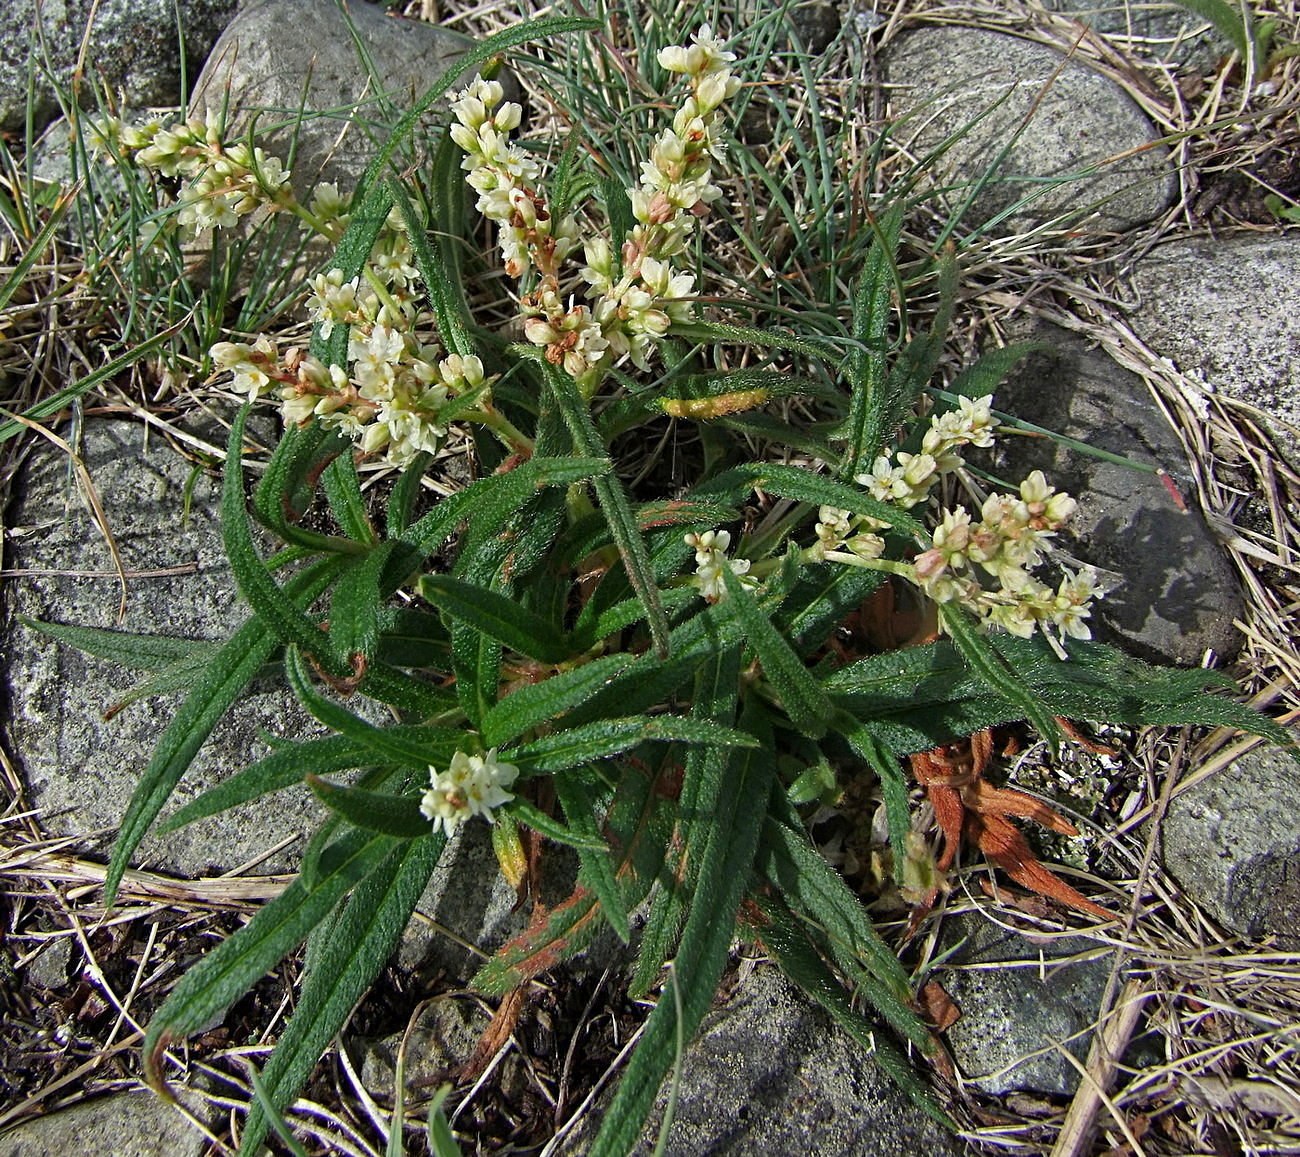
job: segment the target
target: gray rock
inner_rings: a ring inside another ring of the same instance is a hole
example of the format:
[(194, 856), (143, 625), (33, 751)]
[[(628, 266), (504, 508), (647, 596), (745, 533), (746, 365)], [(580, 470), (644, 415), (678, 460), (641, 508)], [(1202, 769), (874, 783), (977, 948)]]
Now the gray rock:
[(960, 945), (936, 977), (960, 1008), (961, 1016), (945, 1035), (955, 1060), (972, 1088), (991, 1095), (1020, 1091), (1069, 1096), (1079, 1087), (1079, 1072), (1060, 1051), (1060, 1045), (1084, 1061), (1115, 956), (1085, 937), (1035, 938), (1003, 927), (976, 914), (967, 914), (945, 922), (944, 945)]
[(1122, 39), (1127, 50), (1140, 52), (1150, 58), (1186, 67), (1211, 66), (1219, 54), (1228, 51), (1230, 46), (1213, 32), (1207, 32), (1208, 23), (1178, 4), (1136, 4), (1121, 0), (1043, 0), (1043, 7), (1048, 11), (1074, 19), (1113, 39)]
[(29, 982), (43, 989), (52, 990), (61, 988), (68, 983), (68, 968), (71, 960), (73, 939), (69, 934), (59, 937), (46, 945), (28, 964), (26, 970), (26, 977)]
[[(943, 144), (950, 135), (964, 134), (930, 165), (929, 179), (951, 212), (961, 205), (995, 162), (998, 170), (976, 197), (962, 224), (967, 229), (986, 226), (996, 233), (1016, 232), (1051, 221), (1088, 231), (1120, 231), (1157, 217), (1173, 200), (1176, 179), (1166, 149), (1155, 144), (1159, 134), (1118, 84), (1045, 46), (998, 33), (959, 27), (930, 27), (899, 38), (883, 55), (886, 79), (892, 90), (893, 136), (920, 158)], [(990, 225), (1004, 211), (1008, 216)]]
[[(0, 640), (11, 711), (11, 736), (34, 803), (50, 833), (87, 835), (116, 827), (157, 740), (181, 700), (176, 695), (133, 703), (106, 722), (102, 716), (141, 676), (54, 642), (16, 621), (17, 614), (67, 624), (208, 639), (225, 638), (244, 617), (224, 555), (217, 514), (219, 481), (201, 474), (195, 483), (188, 518), (183, 513), (183, 493), (194, 468), (155, 435), (146, 450), (144, 427), (121, 421), (89, 421), (85, 429), (83, 457), (98, 492), (124, 564), (130, 578), (124, 622), (117, 624), (119, 592), (109, 551), (82, 504), (65, 456), (44, 442), (36, 446), (20, 480), (6, 558), (11, 567), (35, 572), (7, 584), (7, 629)], [(304, 791), (277, 794), (273, 807), (257, 802), (162, 837), (149, 836), (136, 856), (139, 863), (189, 874), (234, 868), (287, 838), (309, 831), (323, 812)], [(173, 800), (180, 804), (269, 750), (260, 733), (296, 737), (314, 729), (286, 690), (261, 690), (244, 698), (226, 715), (185, 776)], [(291, 859), (283, 852), (265, 863), (263, 870), (286, 870)], [(147, 572), (194, 566), (193, 573), (157, 576)]]
[(201, 1157), (206, 1150), (206, 1139), (179, 1111), (149, 1092), (116, 1095), (84, 1102), (72, 1108), (26, 1122), (0, 1138), (0, 1157), (49, 1157), (53, 1155), (94, 1154), (98, 1157)]
[[(1198, 666), (1207, 648), (1229, 659), (1240, 649), (1240, 637), (1232, 622), (1242, 613), (1242, 598), (1229, 558), (1198, 513), (1180, 509), (1158, 477), (1088, 456), (1051, 440), (1008, 436), (999, 440), (998, 473), (1016, 483), (1033, 469), (1042, 469), (1050, 482), (1078, 498), (1079, 508), (1061, 541), (1068, 553), (1099, 568), (1115, 586), (1092, 612), (1099, 634), (1149, 659)], [(1103, 351), (1059, 327), (1043, 325), (1014, 331), (1014, 337), (1043, 341), (1051, 348), (1024, 361), (995, 392), (996, 407), (1027, 421), (1107, 451), (1164, 468), (1186, 490), (1183, 450), (1140, 378), (1119, 366)]]
[[(0, 8), (0, 131), (23, 133), (27, 114), (29, 79), (33, 81), (34, 128), (37, 132), (57, 116), (61, 105), (55, 90), (69, 91), (83, 39), (87, 45), (87, 75), (80, 87), (81, 105), (94, 107), (96, 85), (103, 85), (129, 107), (173, 106), (181, 103), (182, 38), (191, 79), (235, 10), (237, 0), (97, 0), (10, 0)], [(88, 40), (85, 35), (93, 8), (94, 20)]]
[[(260, 141), (267, 150), (287, 160), (290, 140), (296, 139), (292, 170), (294, 190), (304, 198), (318, 180), (337, 181), (341, 191), (349, 193), (387, 135), (387, 127), (406, 111), (472, 42), (464, 36), (430, 24), (388, 16), (379, 7), (353, 3), (343, 12), (337, 4), (310, 0), (255, 0), (240, 11), (216, 44), (196, 84), (190, 110), (204, 116), (209, 109), (231, 109), (227, 137), (241, 131), (255, 116), (261, 130), (284, 126)], [(360, 57), (356, 41), (364, 46), (365, 58)]]
[(1300, 465), (1300, 312), (1295, 307), (1295, 287), (1300, 281), (1300, 234), (1185, 239), (1162, 245), (1144, 256), (1134, 269), (1131, 278), (1139, 300), (1131, 315), (1133, 329), (1157, 354), (1170, 358), (1184, 374), (1203, 379), (1208, 388), (1258, 408), (1267, 425), (1270, 419), (1281, 448)]
[[(451, 840), (416, 908), (418, 915), (406, 929), (398, 953), (397, 966), (429, 976), (440, 974), (462, 983), (472, 979), (489, 955), (529, 926), (532, 905), (518, 906), (516, 891), (501, 876), (488, 825), (477, 821), (463, 826)], [(543, 850), (541, 904), (549, 911), (572, 894), (577, 876), (577, 858), (569, 849), (548, 842)], [(590, 945), (566, 965), (580, 973), (603, 969), (626, 959), (626, 950), (607, 925), (602, 927)]]
[[(823, 1157), (850, 1157), (868, 1153), (882, 1157), (912, 1157), (919, 1153), (948, 1157), (963, 1151), (953, 1137), (913, 1105), (868, 1056), (773, 968), (760, 967), (745, 979), (727, 1002), (706, 1017), (699, 1036), (686, 1050), (678, 1069), (680, 1082), (675, 1117), (667, 1139), (666, 1153), (674, 1157), (754, 1157), (771, 1154), (813, 1153)], [(651, 1123), (634, 1153), (639, 1157), (651, 1154), (668, 1095), (663, 1091)], [(565, 1152), (584, 1153), (599, 1122), (594, 1119), (566, 1144)]]
[(1294, 798), (1298, 767), (1289, 754), (1269, 744), (1255, 749), (1172, 800), (1162, 829), (1164, 865), (1190, 896), (1228, 929), (1253, 939), (1275, 934), (1288, 948), (1300, 947), (1300, 826), (1295, 818)]
[(426, 1093), (452, 1078), (453, 1071), (469, 1060), (491, 1018), (474, 997), (449, 995), (436, 998), (423, 1010), (408, 1036), (404, 1030), (364, 1047), (361, 1073), (363, 1086), (375, 1097), (392, 1099), (398, 1054), (405, 1037), (406, 1045), (403, 1073), (408, 1095)]

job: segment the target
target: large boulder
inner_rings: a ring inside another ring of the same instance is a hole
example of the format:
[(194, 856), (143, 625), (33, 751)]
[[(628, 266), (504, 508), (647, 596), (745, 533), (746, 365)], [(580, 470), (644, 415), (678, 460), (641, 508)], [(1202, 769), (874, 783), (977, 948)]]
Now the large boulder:
[(1113, 81), (1046, 46), (1000, 33), (956, 26), (923, 28), (900, 38), (886, 50), (883, 61), (893, 109), (891, 136), (919, 158), (934, 153), (925, 176), (949, 213), (973, 197), (961, 224), (964, 231), (983, 228), (1000, 235), (1051, 223), (1089, 232), (1121, 231), (1159, 216), (1173, 201), (1176, 177), (1167, 150), (1158, 144), (1158, 133), (1130, 97)]
[(94, 108), (98, 86), (133, 109), (178, 105), (184, 98), (181, 81), (185, 69), (192, 79), (236, 7), (235, 0), (9, 0), (0, 7), (0, 131), (22, 134), (30, 111), (36, 132), (54, 119), (60, 111), (59, 93), (70, 96), (84, 46), (85, 76), (76, 83), (78, 104)]

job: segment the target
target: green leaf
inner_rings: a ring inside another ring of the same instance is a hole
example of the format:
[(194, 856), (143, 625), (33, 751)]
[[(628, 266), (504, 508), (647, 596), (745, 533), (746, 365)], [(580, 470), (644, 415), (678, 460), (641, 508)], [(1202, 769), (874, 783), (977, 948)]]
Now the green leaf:
[(862, 966), (885, 988), (894, 1005), (904, 1010), (891, 1018), (902, 1035), (927, 1050), (930, 1044), (926, 1030), (907, 1009), (911, 994), (909, 976), (890, 947), (881, 940), (862, 902), (812, 844), (791, 804), (773, 797), (773, 813), (765, 821), (757, 867), (759, 874), (773, 885), (786, 903), (822, 930), (839, 966), (845, 971)]
[(777, 694), (792, 724), (805, 735), (819, 739), (825, 732), (833, 710), (831, 701), (800, 657), (774, 627), (740, 579), (727, 566), (722, 572), (728, 598), (745, 633), (747, 642), (761, 662), (764, 675)]
[[(252, 617), (219, 651), (199, 678), (160, 740), (131, 798), (123, 818), (105, 879), (105, 903), (111, 905), (130, 858), (214, 726), (275, 650), (278, 640), (257, 617)], [(288, 581), (286, 595), (301, 605), (308, 605), (331, 583), (340, 565), (337, 559), (325, 559)]]
[(1017, 364), (1038, 350), (1051, 348), (1049, 343), (1032, 341), (1014, 343), (985, 352), (976, 362), (962, 370), (951, 384), (950, 393), (962, 397), (976, 399), (992, 394)]
[(911, 821), (908, 786), (896, 754), (882, 744), (871, 728), (850, 718), (841, 722), (837, 716), (836, 729), (842, 734), (856, 754), (865, 759), (880, 779), (888, 824), (890, 844), (894, 862), (895, 880), (901, 884), (907, 856), (906, 838), (910, 830)]
[(160, 635), (148, 635), (54, 623), (18, 616), (20, 622), (29, 628), (88, 654), (129, 668), (148, 671), (161, 671), (189, 661), (206, 662), (219, 648), (220, 644), (212, 641)]
[[(383, 860), (357, 887), (340, 914), (330, 936), (321, 943), (306, 974), (295, 1008), (262, 1075), (272, 1107), (281, 1111), (293, 1102), (319, 1059), (392, 954), (445, 846), (445, 837), (426, 834), (425, 838), (403, 843), (389, 851)], [(265, 1133), (265, 1121), (259, 1110), (253, 1109), (245, 1125), (239, 1153), (250, 1155), (258, 1151)]]
[(331, 810), (358, 828), (404, 840), (430, 835), (430, 822), (420, 811), (421, 796), (403, 796), (334, 784), (313, 774), (306, 776), (306, 782), (314, 795)]
[(750, 345), (798, 353), (823, 361), (835, 359), (836, 352), (829, 342), (825, 345), (799, 338), (781, 331), (703, 321), (694, 321), (689, 323), (678, 322), (673, 324), (671, 331), (672, 336), (698, 341), (730, 344)]
[[(304, 428), (290, 424), (282, 436), (254, 493), (253, 507), (258, 519), (286, 540), (317, 549), (332, 549), (335, 541), (330, 536), (304, 530), (296, 525), (310, 506), (321, 475), (333, 460), (349, 446), (339, 432), (314, 423)], [(362, 549), (358, 543), (349, 543), (353, 549)]]
[(415, 729), (392, 727), (377, 727), (321, 695), (313, 686), (301, 653), (291, 646), (286, 652), (286, 677), (295, 694), (312, 715), (331, 729), (369, 748), (373, 762), (392, 763), (419, 770), (426, 770), (431, 762), (429, 742), (410, 738), (413, 733), (425, 733), (436, 737), (459, 735), (446, 729), (426, 728)]
[(376, 541), (376, 535), (368, 516), (353, 453), (341, 453), (331, 462), (322, 475), (325, 491), (331, 511), (345, 534), (363, 546), (373, 546)]
[(334, 772), (370, 765), (374, 756), (368, 747), (344, 736), (329, 736), (289, 744), (218, 783), (167, 817), (159, 828), (160, 832), (172, 831), (194, 821), (206, 818), (265, 795), (303, 782), (308, 775)]
[(401, 473), (390, 494), (386, 512), (386, 527), (388, 538), (399, 539), (407, 529), (420, 493), (425, 472), (432, 461), (432, 455), (422, 451), (418, 453)]
[(233, 574), (240, 592), (259, 618), (279, 641), (295, 643), (313, 655), (322, 650), (326, 638), (317, 625), (304, 615), (293, 598), (274, 579), (256, 552), (249, 527), (243, 489), (243, 473), (240, 459), (243, 441), (243, 431), (249, 408), (246, 404), (240, 408), (232, 425), (228, 446), (221, 505), (223, 538)]
[[(948, 1129), (955, 1130), (957, 1126), (935, 1101), (907, 1058), (892, 1042), (877, 1034), (856, 1011), (843, 987), (826, 965), (814, 942), (777, 897), (758, 895), (752, 899), (766, 920), (756, 926), (763, 942), (785, 975), (826, 1010), (837, 1024), (880, 1064), (919, 1109)], [(923, 1024), (908, 1010), (917, 1032), (926, 1039), (922, 1049), (928, 1053), (933, 1047)]]
[(525, 608), (516, 600), (494, 591), (444, 575), (424, 575), (419, 582), (420, 593), (424, 599), (450, 616), (504, 644), (512, 650), (544, 663), (559, 664), (572, 657), (572, 652), (562, 633), (550, 623)]
[(475, 526), (482, 528), (498, 527), (518, 511), (533, 493), (547, 487), (562, 487), (589, 480), (612, 470), (612, 464), (607, 457), (573, 457), (569, 458), (534, 458), (507, 473), (479, 480), (443, 500), (402, 534), (400, 540), (413, 546), (420, 557), (426, 557), (434, 552), (454, 533), (457, 526), (473, 511)]
[(1249, 8), (1222, 0), (1173, 0), (1177, 4), (1212, 24), (1217, 32), (1232, 44), (1244, 62), (1250, 60), (1252, 47), (1256, 42), (1254, 23)]
[[(477, 349), (469, 333), (472, 321), (458, 274), (448, 265), (447, 254), (455, 251), (455, 238), (440, 238), (436, 247), (429, 244), (425, 224), (416, 213), (399, 179), (389, 177), (389, 190), (406, 224), (406, 235), (427, 290), (436, 326), (444, 346), (449, 352), (465, 356), (474, 355)], [(434, 184), (446, 180), (446, 169), (451, 168), (459, 178), (459, 158), (463, 155), (448, 134), (444, 134), (435, 156)], [(444, 217), (439, 220), (445, 229), (462, 218)]]
[(805, 469), (770, 463), (751, 463), (724, 472), (695, 490), (694, 494), (705, 496), (715, 492), (732, 493), (738, 488), (743, 491), (761, 489), (774, 495), (816, 505), (829, 505), (874, 518), (910, 535), (921, 535), (924, 529), (916, 519), (895, 507), (878, 501), (856, 486), (847, 485)]
[[(680, 986), (681, 1002), (660, 999), (647, 1023), (589, 1154), (593, 1157), (622, 1157), (633, 1150), (661, 1084), (675, 1058), (677, 1038), (690, 1039), (710, 1005), (727, 962), (737, 914), (752, 868), (771, 780), (775, 775), (769, 751), (750, 750), (735, 751), (727, 766), (717, 814), (710, 830), (697, 878), (699, 883), (675, 958), (675, 973)], [(741, 725), (771, 745), (771, 732), (761, 711), (751, 700)]]
[[(615, 866), (606, 846), (600, 851), (583, 848), (578, 849), (582, 879), (590, 886), (597, 896), (603, 915), (623, 944), (631, 943), (631, 930), (622, 892), (615, 875)], [(595, 800), (579, 776), (570, 772), (559, 772), (552, 781), (570, 827), (574, 832), (591, 841), (601, 841), (597, 825)]]
[(1058, 747), (1061, 731), (1051, 712), (1045, 709), (1034, 691), (959, 606), (951, 603), (939, 605), (940, 617), (944, 628), (972, 670), (982, 677), (990, 687), (1002, 697), (1015, 704), (1046, 741), (1055, 755)]
[[(680, 798), (666, 866), (642, 932), (636, 967), (628, 991), (635, 998), (650, 991), (675, 946), (695, 890), (702, 852), (707, 843), (723, 786), (730, 753), (724, 748), (693, 746), (686, 754)], [(739, 694), (741, 649), (738, 645), (725, 649), (703, 666), (696, 680), (691, 717), (714, 726), (728, 726), (734, 722)]]
[(673, 715), (658, 715), (608, 719), (561, 731), (511, 750), (509, 758), (527, 763), (530, 773), (558, 771), (627, 751), (644, 742), (686, 742), (719, 747), (753, 747), (758, 742), (747, 733), (707, 722)]
[[(626, 765), (604, 823), (619, 860), (614, 872), (625, 892), (625, 910), (629, 910), (644, 898), (662, 865), (662, 852), (668, 833), (670, 804), (656, 788), (660, 777)], [(576, 954), (589, 944), (601, 927), (600, 910), (594, 893), (580, 885), (569, 899), (553, 908), (541, 927), (530, 928), (503, 947), (472, 980), (472, 988), (491, 995), (502, 995), (544, 970)]]
[(377, 868), (395, 848), (393, 839), (355, 831), (339, 839), (321, 860), (321, 871), (312, 890), (305, 887), (301, 879), (295, 880), (278, 896), (261, 908), (249, 923), (206, 955), (202, 961), (186, 970), (149, 1025), (143, 1047), (146, 1078), (156, 1088), (162, 1084), (162, 1056), (171, 1043), (201, 1030), (227, 1009), (301, 943), (315, 925), (325, 919), (342, 895)]
[(556, 721), (567, 711), (583, 702), (632, 662), (631, 655), (616, 654), (599, 658), (536, 684), (523, 686), (501, 700), (484, 715), (481, 725), (482, 740), (489, 747), (499, 747), (512, 741), (532, 728)]
[[(609, 473), (595, 477), (593, 485), (633, 588), (645, 607), (648, 627), (657, 652), (664, 657), (668, 652), (668, 624), (654, 577), (652, 563), (644, 541), (639, 532), (631, 505), (616, 475)], [(540, 362), (546, 382), (570, 432), (577, 453), (595, 457), (605, 450), (592, 421), (588, 408), (573, 379), (557, 367)]]
[(522, 798), (517, 797), (504, 808), (513, 819), (557, 843), (574, 848), (581, 853), (592, 852), (609, 853), (609, 844), (593, 829), (583, 832), (572, 826), (566, 826)]
[(414, 608), (384, 608), (380, 617), (380, 635), (377, 652), (383, 661), (395, 667), (446, 671), (449, 655), (449, 635), (439, 615)]
[(848, 441), (839, 475), (846, 481), (869, 468), (880, 448), (884, 401), (881, 395), (886, 375), (886, 345), (889, 322), (892, 314), (892, 292), (899, 285), (896, 255), (901, 228), (904, 202), (900, 198), (875, 229), (875, 237), (854, 293), (852, 336), (859, 346), (850, 351), (846, 366), (851, 389), (850, 410), (846, 431)]
[(342, 576), (335, 588), (330, 602), (329, 635), (336, 663), (347, 669), (359, 670), (362, 662), (367, 666), (378, 648), (382, 607), (381, 582), (392, 556), (402, 545), (391, 541), (380, 544)]

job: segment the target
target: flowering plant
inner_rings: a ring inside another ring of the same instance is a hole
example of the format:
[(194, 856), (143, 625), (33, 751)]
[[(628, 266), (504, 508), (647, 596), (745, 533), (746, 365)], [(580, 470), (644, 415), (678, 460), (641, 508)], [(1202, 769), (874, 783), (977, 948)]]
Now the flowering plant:
[[(649, 902), (630, 988), (650, 992), (671, 958), (677, 995), (656, 1005), (591, 1152), (630, 1151), (678, 1047), (707, 1011), (738, 929), (761, 943), (930, 1113), (943, 1120), (897, 1042), (934, 1057), (939, 1045), (917, 1010), (906, 970), (877, 934), (865, 908), (810, 840), (802, 807), (834, 793), (824, 771), (879, 779), (895, 875), (931, 851), (925, 821), (910, 808), (904, 758), (995, 724), (1026, 720), (1055, 746), (1067, 719), (1229, 723), (1279, 737), (1273, 725), (1207, 690), (1206, 671), (1158, 671), (1088, 639), (1097, 584), (1091, 572), (1067, 573), (1054, 588), (1035, 576), (1075, 504), (1036, 472), (1007, 492), (978, 492), (964, 454), (990, 445), (1002, 426), (989, 394), (1006, 357), (965, 369), (946, 392), (930, 390), (952, 304), (953, 259), (938, 258), (941, 303), (933, 329), (890, 347), (901, 209), (884, 213), (857, 283), (844, 339), (726, 323), (702, 311), (690, 245), (717, 202), (736, 58), (707, 26), (656, 59), (685, 89), (636, 177), (576, 180), (570, 153), (547, 191), (538, 157), (513, 138), (523, 114), (495, 81), (478, 77), (451, 97), (452, 119), (428, 181), (444, 211), (432, 237), (405, 182), (377, 163), (353, 197), (325, 196), (342, 228), (333, 260), (311, 283), (312, 348), (280, 350), (270, 337), (216, 345), (212, 361), (249, 399), (276, 398), (287, 430), (252, 497), (253, 514), (287, 549), (267, 560), (254, 547), (241, 465), (246, 405), (232, 427), (222, 496), (225, 543), (250, 615), (197, 681), (154, 755), (128, 810), (107, 879), (109, 894), (210, 729), (267, 662), (279, 657), (290, 687), (331, 736), (285, 744), (167, 817), (173, 827), (305, 780), (333, 814), (305, 850), (299, 879), (183, 977), (148, 1029), (148, 1074), (161, 1084), (166, 1045), (199, 1030), (306, 938), (317, 937), (297, 1009), (263, 1075), (266, 1104), (282, 1111), (393, 949), (448, 840), (469, 824), (490, 822), (506, 878), (524, 887), (530, 848), (567, 846), (578, 863), (573, 894), (495, 955), (473, 982), (482, 993), (504, 995), (584, 948), (603, 925), (630, 943), (633, 910)], [(287, 205), (282, 169), (254, 149), (234, 155), (198, 125), (119, 139), (144, 161), (188, 174), (192, 223), (221, 228), (253, 203)], [(453, 228), (467, 184), (496, 231), (502, 269), (514, 285), (519, 319), (506, 333), (479, 323), (466, 295)], [(627, 434), (677, 420), (707, 426), (723, 446), (669, 494), (627, 484), (616, 449)], [(842, 653), (836, 631), (887, 584), (905, 584), (932, 602), (934, 630), (907, 649)], [(800, 391), (815, 395), (835, 418), (802, 452), (748, 456), (729, 422)], [(484, 475), (425, 509), (420, 480), (456, 430), (471, 436)], [(558, 18), (494, 38), (466, 56), (469, 67), (522, 40), (591, 28), (590, 21)], [(379, 458), (402, 470), (381, 511), (362, 491), (356, 466)], [(380, 727), (345, 704), (358, 694), (388, 707), (397, 721)], [(328, 533), (301, 524), (318, 488), (333, 524)], [(254, 1152), (268, 1126), (255, 1107), (240, 1152)], [(453, 83), (445, 76), (403, 122), (396, 136)], [(862, 1016), (841, 981), (847, 981), (887, 1029)], [(960, 483), (977, 496), (972, 508), (952, 499)]]

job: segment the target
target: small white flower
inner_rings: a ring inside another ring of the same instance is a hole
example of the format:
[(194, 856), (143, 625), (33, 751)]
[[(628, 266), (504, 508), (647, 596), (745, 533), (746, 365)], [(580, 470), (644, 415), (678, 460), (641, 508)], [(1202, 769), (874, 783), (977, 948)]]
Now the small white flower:
[(519, 772), (517, 766), (499, 761), (494, 747), (484, 757), (457, 751), (447, 770), (442, 773), (430, 766), (430, 788), (423, 796), (420, 807), (421, 813), (448, 836), (452, 835), (460, 824), (473, 816), (480, 816), (490, 823), (494, 822), (492, 811), (515, 798), (507, 789), (514, 784)]

